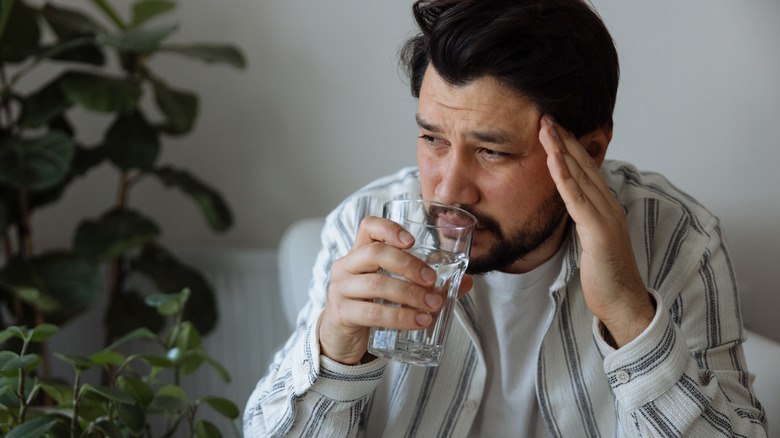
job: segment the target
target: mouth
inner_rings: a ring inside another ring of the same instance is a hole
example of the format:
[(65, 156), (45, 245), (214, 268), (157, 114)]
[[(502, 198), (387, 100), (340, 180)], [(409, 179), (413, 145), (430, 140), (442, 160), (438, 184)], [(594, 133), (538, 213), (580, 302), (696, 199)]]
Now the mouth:
[(474, 224), (474, 222), (455, 213), (445, 213), (438, 216), (439, 221), (438, 226), (445, 228), (456, 228), (460, 229), (472, 227)]

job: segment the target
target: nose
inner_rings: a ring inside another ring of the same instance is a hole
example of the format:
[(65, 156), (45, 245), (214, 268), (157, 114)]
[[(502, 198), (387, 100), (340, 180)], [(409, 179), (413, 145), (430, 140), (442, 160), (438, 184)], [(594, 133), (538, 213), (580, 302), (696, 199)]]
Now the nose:
[(448, 156), (448, 160), (442, 163), (440, 177), (434, 193), (438, 201), (450, 204), (463, 205), (471, 205), (476, 204), (479, 199), (479, 191), (475, 183), (475, 174), (466, 159), (456, 152)]

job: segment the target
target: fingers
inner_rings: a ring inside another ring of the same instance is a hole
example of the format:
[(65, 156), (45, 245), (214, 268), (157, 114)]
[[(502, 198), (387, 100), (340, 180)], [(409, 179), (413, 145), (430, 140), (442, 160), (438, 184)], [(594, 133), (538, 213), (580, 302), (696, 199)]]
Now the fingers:
[(414, 242), (414, 237), (395, 222), (382, 218), (369, 216), (363, 219), (359, 227), (355, 242), (353, 248), (359, 247), (374, 242), (386, 242), (391, 245), (403, 249), (410, 248)]
[(414, 309), (418, 309), (427, 312), (434, 312), (439, 310), (443, 303), (444, 298), (430, 289), (411, 282), (381, 273), (359, 275), (350, 281), (337, 285), (342, 295), (351, 299), (370, 302), (378, 298)]
[(404, 251), (414, 243), (414, 238), (398, 224), (386, 219), (374, 217), (368, 217), (361, 222), (355, 244), (351, 252), (345, 257), (338, 261), (340, 269), (354, 275), (372, 273), (382, 270), (395, 274), (422, 286), (431, 287), (435, 282), (437, 277), (435, 272), (428, 264)]
[(615, 206), (614, 198), (600, 173), (599, 167), (585, 149), (572, 134), (555, 123), (551, 116), (547, 115), (543, 118), (540, 140), (548, 155), (548, 165), (552, 177), (573, 219), (578, 223), (598, 216), (603, 217), (611, 214)]

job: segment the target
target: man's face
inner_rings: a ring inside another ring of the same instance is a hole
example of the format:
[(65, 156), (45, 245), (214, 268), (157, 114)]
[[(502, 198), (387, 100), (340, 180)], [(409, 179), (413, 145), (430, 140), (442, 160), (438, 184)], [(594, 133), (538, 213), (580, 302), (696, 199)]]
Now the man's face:
[(454, 88), (443, 81), (430, 65), (421, 85), (417, 116), (420, 137), (417, 148), (417, 159), (421, 175), (423, 197), (460, 206), (474, 214), (480, 223), (474, 238), (468, 272), (478, 273), (496, 270), (518, 273), (526, 272), (538, 266), (556, 252), (563, 239), (567, 216), (565, 206), (556, 189), (546, 164), (547, 156), (539, 140), (541, 114), (534, 105), (521, 94), (502, 86), (491, 77), (481, 78), (465, 86)]

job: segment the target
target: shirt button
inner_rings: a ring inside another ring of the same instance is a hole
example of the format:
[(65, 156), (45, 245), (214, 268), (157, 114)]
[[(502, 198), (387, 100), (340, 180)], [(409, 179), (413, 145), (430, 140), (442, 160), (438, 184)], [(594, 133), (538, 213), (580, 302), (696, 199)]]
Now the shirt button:
[(311, 372), (311, 365), (309, 361), (304, 361), (303, 366), (303, 370), (306, 375), (310, 374)]
[(477, 402), (473, 400), (467, 400), (465, 404), (465, 408), (469, 410), (473, 410), (477, 408)]
[(627, 371), (623, 370), (618, 370), (620, 371), (617, 371), (615, 376), (618, 382), (622, 383), (626, 383), (630, 381), (630, 375)]

